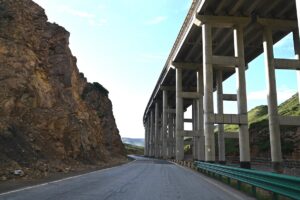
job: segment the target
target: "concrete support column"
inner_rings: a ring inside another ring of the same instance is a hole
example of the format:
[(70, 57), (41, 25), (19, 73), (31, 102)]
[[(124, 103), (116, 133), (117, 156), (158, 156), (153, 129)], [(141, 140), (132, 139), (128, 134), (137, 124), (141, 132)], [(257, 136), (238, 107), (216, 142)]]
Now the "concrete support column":
[(145, 134), (144, 147), (144, 156), (147, 156), (147, 126), (145, 122), (144, 124)]
[(205, 161), (210, 162), (215, 162), (215, 148), (214, 129), (214, 125), (211, 121), (211, 117), (212, 117), (214, 113), (213, 106), (213, 77), (212, 54), (212, 28), (210, 24), (206, 24), (202, 25), (202, 34), (203, 40), (202, 38), (203, 46), (203, 63), (204, 91), (204, 107), (203, 105), (204, 113), (204, 124), (205, 146)]
[[(300, 1), (298, 0), (296, 0), (297, 17), (298, 19), (298, 30), (293, 32), (294, 37), (295, 53), (297, 56), (299, 60), (300, 58), (300, 43), (299, 45), (300, 41), (300, 37), (299, 33), (300, 34), (299, 30), (300, 24)], [(300, 70), (297, 70), (297, 74), (298, 86), (298, 90), (299, 104), (300, 102)]]
[(183, 99), (180, 95), (180, 94), (182, 91), (182, 69), (178, 68), (176, 68), (176, 160), (183, 160), (184, 158), (184, 140), (181, 134), (182, 133), (184, 129), (183, 103)]
[(154, 117), (153, 110), (151, 110), (150, 113), (150, 133), (149, 131), (150, 135), (150, 139), (149, 143), (150, 141), (149, 156), (152, 157), (154, 156), (154, 135), (155, 137), (154, 130)]
[(280, 130), (278, 115), (277, 104), (276, 78), (275, 77), (274, 57), (273, 52), (273, 44), (272, 31), (267, 27), (265, 27), (263, 35), (263, 44), (265, 60), (266, 77), (267, 83), (267, 89), (268, 107), (269, 121), (270, 139), (271, 153), (272, 165), (274, 170), (280, 172), (282, 171), (282, 153), (281, 149)]
[(172, 156), (172, 134), (171, 130), (172, 132), (172, 126), (171, 115), (172, 114), (168, 113), (168, 158), (171, 158)]
[(151, 156), (151, 115), (150, 117), (151, 112), (148, 117), (148, 156)]
[[(237, 82), (237, 95), (238, 113), (242, 119), (242, 117), (246, 118), (243, 120), (248, 121), (247, 116), (247, 109), (246, 86), (246, 82), (245, 73), (246, 65), (245, 67), (244, 48), (244, 44), (243, 27), (241, 26), (236, 26), (238, 27), (234, 27), (234, 35), (235, 57), (239, 57), (239, 66), (236, 66)], [(250, 159), (250, 150), (249, 137), (248, 124), (240, 124), (239, 127), (239, 141), (240, 163), (240, 167), (245, 168), (251, 168)]]
[(163, 135), (162, 128), (162, 113), (159, 118), (159, 158), (162, 158), (163, 156), (163, 137), (162, 133)]
[(168, 119), (168, 115), (167, 111), (168, 107), (168, 92), (165, 90), (163, 90), (163, 109), (162, 124), (162, 128), (163, 144), (163, 148), (162, 146), (163, 154), (163, 158), (166, 159), (168, 151), (167, 152), (168, 144), (168, 137), (167, 133)]
[[(192, 130), (194, 131), (198, 131), (198, 125), (197, 127), (198, 123), (197, 125), (198, 120), (197, 111), (198, 110), (197, 107), (197, 100), (193, 100), (192, 107)], [(193, 159), (197, 159), (198, 157), (198, 153), (197, 149), (198, 151), (199, 140), (199, 136), (194, 136), (193, 139)]]
[[(218, 156), (219, 162), (220, 164), (224, 164), (226, 163), (225, 154), (225, 150), (224, 131), (224, 125), (222, 124), (218, 124)], [(217, 84), (217, 108), (218, 114), (222, 114), (224, 113), (223, 108), (223, 97), (222, 99), (223, 91), (223, 84), (222, 86), (223, 79), (223, 75), (221, 70), (220, 70), (218, 71), (217, 72), (216, 78)]]
[(154, 135), (155, 135), (154, 144), (154, 154), (155, 158), (158, 158), (159, 156), (159, 105), (157, 101), (155, 104), (155, 121), (154, 119), (155, 124)]
[(197, 71), (197, 93), (201, 94), (199, 99), (197, 99), (197, 130), (199, 131), (200, 135), (198, 139), (197, 152), (197, 160), (204, 161), (205, 159), (205, 146), (204, 127), (204, 120), (203, 101), (203, 71), (199, 69), (199, 71)]
[(148, 156), (148, 143), (149, 145), (148, 137), (149, 133), (148, 126), (149, 125), (148, 122), (148, 116), (146, 119), (146, 122), (144, 123), (145, 133), (144, 148), (144, 155), (147, 156)]
[(175, 129), (175, 116), (174, 114), (170, 114), (170, 118), (169, 131), (171, 135), (171, 158), (175, 158), (176, 156), (176, 140), (175, 133), (176, 135), (175, 131), (176, 127)]
[[(295, 30), (294, 32), (293, 30), (293, 34), (294, 48), (295, 58), (299, 60), (300, 60), (300, 41), (299, 30)], [(299, 104), (300, 102), (300, 70), (298, 70), (296, 71), (297, 75), (298, 89)], [(299, 23), (300, 19), (299, 21), (298, 19), (298, 25)], [(300, 12), (300, 8), (299, 6), (299, 10)], [(300, 15), (298, 15), (299, 16), (300, 18)], [(299, 2), (298, 4), (300, 4)]]

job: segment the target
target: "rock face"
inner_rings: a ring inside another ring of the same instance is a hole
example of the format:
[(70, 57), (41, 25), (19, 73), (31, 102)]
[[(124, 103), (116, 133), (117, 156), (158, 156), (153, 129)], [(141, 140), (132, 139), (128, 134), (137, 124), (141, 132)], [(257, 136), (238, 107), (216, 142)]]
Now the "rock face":
[(96, 164), (100, 162), (108, 163), (114, 158), (124, 159), (125, 151), (117, 129), (112, 111), (112, 104), (108, 97), (108, 91), (97, 83), (89, 84), (83, 74), (79, 73), (76, 63), (76, 59), (72, 54), (69, 48), (69, 33), (61, 26), (47, 22), (47, 17), (43, 9), (38, 5), (30, 0), (0, 0), (0, 176), (6, 176), (11, 170), (22, 169), (28, 170), (37, 168), (45, 171), (56, 168), (60, 171), (63, 165), (66, 169), (81, 164)]

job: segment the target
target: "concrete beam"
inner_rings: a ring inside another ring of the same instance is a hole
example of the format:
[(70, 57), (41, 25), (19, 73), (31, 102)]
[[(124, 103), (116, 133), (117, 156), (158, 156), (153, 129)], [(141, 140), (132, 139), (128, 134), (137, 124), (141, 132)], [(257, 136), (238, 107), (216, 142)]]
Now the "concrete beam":
[(296, 20), (289, 20), (273, 19), (261, 18), (257, 18), (257, 23), (261, 24), (262, 26), (267, 27), (274, 30), (284, 30), (284, 31), (296, 29), (298, 27), (297, 22)]
[(178, 68), (190, 70), (197, 70), (202, 69), (202, 64), (198, 63), (191, 63), (185, 62), (181, 63), (177, 62), (172, 62), (172, 65), (176, 68)]
[(231, 114), (213, 114), (212, 116), (211, 114), (210, 121), (211, 119), (210, 123), (215, 124), (236, 124), (243, 125), (248, 124), (247, 117), (247, 115)]
[(235, 94), (223, 94), (222, 96), (222, 100), (225, 101), (237, 101), (237, 95)]
[(187, 123), (193, 123), (193, 119), (184, 119), (184, 122)]
[(289, 59), (274, 59), (274, 67), (277, 69), (281, 69), (296, 70), (300, 70), (300, 62), (299, 60)]
[(181, 98), (188, 99), (196, 99), (200, 98), (200, 94), (196, 92), (179, 92), (179, 94), (178, 94)]
[(237, 66), (240, 62), (239, 63), (239, 58), (230, 56), (212, 56), (212, 64), (216, 65), (227, 66)]
[(176, 109), (167, 109), (166, 112), (169, 113), (175, 114), (176, 113)]
[(233, 139), (238, 139), (239, 137), (239, 132), (225, 132), (224, 135), (224, 137), (230, 139), (228, 138)]
[(250, 17), (245, 17), (227, 16), (217, 16), (201, 15), (197, 14), (195, 19), (194, 22), (194, 23), (196, 26), (200, 26), (204, 24), (209, 24), (213, 27), (217, 27), (230, 28), (237, 24), (242, 25), (248, 25), (246, 24), (250, 23), (251, 19)]
[(279, 121), (280, 125), (289, 126), (300, 126), (300, 117), (298, 116), (279, 116)]
[(181, 131), (180, 134), (181, 137), (200, 137), (200, 132), (198, 131), (188, 131), (184, 130), (186, 131)]
[(164, 91), (162, 90), (171, 91), (175, 91), (176, 89), (176, 87), (174, 86), (160, 86), (160, 90)]

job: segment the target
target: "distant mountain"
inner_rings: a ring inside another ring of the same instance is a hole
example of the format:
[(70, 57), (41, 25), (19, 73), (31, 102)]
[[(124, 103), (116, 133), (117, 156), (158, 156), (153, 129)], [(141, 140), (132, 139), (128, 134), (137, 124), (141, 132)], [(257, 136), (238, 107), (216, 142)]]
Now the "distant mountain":
[(137, 146), (145, 147), (144, 146), (144, 138), (129, 138), (123, 137), (125, 138), (121, 138), (123, 143), (130, 144)]

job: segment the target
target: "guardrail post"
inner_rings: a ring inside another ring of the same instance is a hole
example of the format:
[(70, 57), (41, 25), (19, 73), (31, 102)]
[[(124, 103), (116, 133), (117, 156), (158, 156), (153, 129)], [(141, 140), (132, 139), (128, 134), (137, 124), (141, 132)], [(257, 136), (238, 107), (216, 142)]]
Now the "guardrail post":
[(237, 189), (240, 190), (241, 190), (241, 181), (238, 180), (237, 183)]
[(256, 197), (256, 187), (255, 186), (251, 186), (252, 192), (252, 196)]
[(227, 178), (227, 182), (230, 186), (231, 182), (231, 180), (228, 176)]
[(279, 195), (278, 194), (273, 192), (272, 195), (272, 200), (278, 200), (279, 199)]

